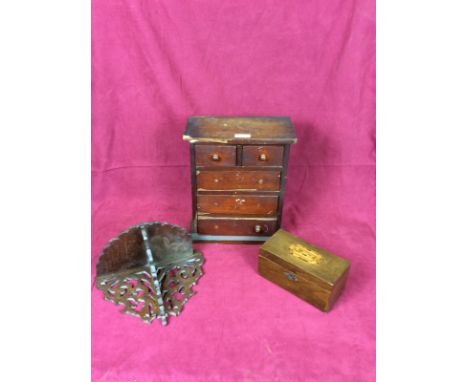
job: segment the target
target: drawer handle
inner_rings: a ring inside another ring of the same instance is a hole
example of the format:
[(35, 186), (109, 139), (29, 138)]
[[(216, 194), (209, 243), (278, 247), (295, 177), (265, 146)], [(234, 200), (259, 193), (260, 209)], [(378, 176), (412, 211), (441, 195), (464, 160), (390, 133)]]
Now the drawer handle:
[(269, 226), (266, 224), (262, 225), (258, 224), (254, 226), (254, 231), (257, 233), (264, 233), (264, 234), (268, 233), (269, 229)]
[(235, 201), (235, 207), (239, 207), (243, 205), (246, 201), (245, 199), (241, 198), (236, 198)]
[(218, 153), (215, 153), (211, 155), (211, 159), (214, 161), (220, 161), (221, 158), (220, 157)]
[(263, 179), (260, 179), (256, 182), (261, 185), (262, 184), (264, 183)]
[(266, 161), (267, 159), (267, 155), (265, 153), (261, 153), (263, 154), (260, 154), (259, 159), (261, 161)]

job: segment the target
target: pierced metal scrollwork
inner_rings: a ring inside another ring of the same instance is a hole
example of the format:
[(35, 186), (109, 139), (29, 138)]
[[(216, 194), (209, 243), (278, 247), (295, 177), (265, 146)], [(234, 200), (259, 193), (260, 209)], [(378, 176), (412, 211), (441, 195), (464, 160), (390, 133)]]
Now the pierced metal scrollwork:
[(191, 289), (202, 275), (203, 258), (200, 252), (192, 250), (192, 239), (185, 229), (166, 223), (153, 222), (134, 226), (123, 232), (116, 238), (111, 240), (104, 249), (97, 265), (96, 287), (103, 291), (105, 299), (124, 306), (121, 312), (136, 316), (149, 323), (157, 318), (161, 320), (162, 324), (166, 326), (169, 315), (178, 316), (183, 306), (195, 292)]

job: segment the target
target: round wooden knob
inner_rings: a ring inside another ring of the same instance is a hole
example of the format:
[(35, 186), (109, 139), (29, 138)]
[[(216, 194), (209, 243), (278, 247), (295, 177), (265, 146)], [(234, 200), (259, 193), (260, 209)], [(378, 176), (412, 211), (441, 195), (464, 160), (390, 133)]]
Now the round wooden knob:
[(214, 161), (219, 161), (220, 159), (220, 157), (218, 153), (214, 153), (213, 155), (212, 153), (211, 159)]
[(264, 181), (263, 180), (263, 179), (260, 179), (256, 182), (261, 185), (261, 183), (262, 185)]
[(267, 159), (267, 155), (265, 153), (261, 153), (263, 154), (260, 154), (259, 159), (262, 161), (266, 161)]
[(259, 225), (255, 225), (254, 230), (256, 233), (260, 233), (262, 231), (262, 227)]

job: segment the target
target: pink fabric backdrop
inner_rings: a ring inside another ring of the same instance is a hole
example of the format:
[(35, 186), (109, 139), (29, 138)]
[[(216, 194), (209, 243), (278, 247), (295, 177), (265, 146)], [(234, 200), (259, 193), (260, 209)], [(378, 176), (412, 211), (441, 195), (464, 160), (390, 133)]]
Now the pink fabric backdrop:
[(102, 294), (92, 286), (92, 381), (373, 381), (375, 377), (375, 9), (374, 0), (256, 1), (174, 1), (92, 0), (92, 270), (94, 278), (96, 259), (107, 241), (129, 226), (151, 220), (168, 221), (188, 228), (191, 204), (188, 145), (182, 139), (186, 118), (193, 115), (290, 115), (298, 133), (298, 143), (292, 147), (284, 211), (284, 228), (353, 262), (347, 288), (332, 312), (325, 314), (255, 274), (258, 245), (197, 244), (206, 257), (205, 273), (196, 288), (198, 293), (187, 303), (182, 314), (164, 328), (157, 322), (148, 326), (134, 317), (118, 314), (120, 308), (102, 299)]

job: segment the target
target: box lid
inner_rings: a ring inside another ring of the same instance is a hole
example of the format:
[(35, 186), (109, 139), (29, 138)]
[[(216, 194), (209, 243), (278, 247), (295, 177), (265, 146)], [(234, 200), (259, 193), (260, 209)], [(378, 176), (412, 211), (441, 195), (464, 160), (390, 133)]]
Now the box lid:
[(350, 265), (349, 261), (341, 258), (311, 244), (295, 236), (284, 230), (280, 229), (261, 246), (261, 253), (267, 253), (273, 256), (281, 259), (320, 279), (330, 285), (334, 285), (347, 269)]
[(233, 143), (256, 143), (263, 144), (286, 143), (295, 143), (297, 140), (294, 128), (289, 117), (235, 117), (195, 116), (188, 119), (186, 130), (183, 139), (192, 142), (210, 142)]

